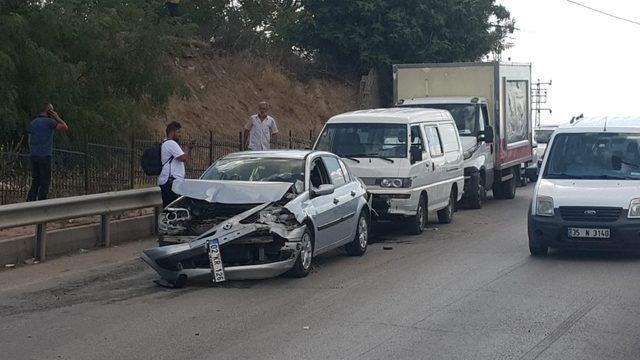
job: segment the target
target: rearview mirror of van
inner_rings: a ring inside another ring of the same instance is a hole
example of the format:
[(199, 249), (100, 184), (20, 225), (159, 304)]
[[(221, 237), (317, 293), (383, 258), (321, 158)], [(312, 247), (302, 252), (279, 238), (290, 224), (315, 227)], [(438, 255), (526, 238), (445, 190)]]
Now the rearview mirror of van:
[(612, 166), (613, 170), (618, 171), (622, 169), (622, 159), (621, 157), (617, 155), (613, 155), (612, 158)]
[(410, 161), (412, 164), (423, 160), (422, 156), (423, 152), (422, 148), (421, 147), (416, 145), (412, 145), (410, 149)]

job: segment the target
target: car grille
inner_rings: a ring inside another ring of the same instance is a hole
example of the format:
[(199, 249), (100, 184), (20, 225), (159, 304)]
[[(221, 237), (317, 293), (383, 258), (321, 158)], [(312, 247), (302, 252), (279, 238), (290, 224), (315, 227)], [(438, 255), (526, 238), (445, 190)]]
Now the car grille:
[(372, 177), (360, 177), (360, 178), (365, 185), (368, 186), (375, 186), (377, 182), (378, 178)]
[(613, 222), (619, 219), (622, 212), (622, 208), (604, 207), (560, 207), (560, 213), (563, 220), (572, 221), (597, 222)]

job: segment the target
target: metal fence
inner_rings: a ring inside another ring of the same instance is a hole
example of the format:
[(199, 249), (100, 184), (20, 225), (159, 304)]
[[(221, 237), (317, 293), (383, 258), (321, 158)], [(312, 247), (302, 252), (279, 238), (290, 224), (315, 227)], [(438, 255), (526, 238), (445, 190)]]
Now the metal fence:
[[(101, 144), (86, 141), (79, 145), (68, 146), (64, 148), (54, 148), (52, 159), (52, 176), (49, 197), (54, 198), (156, 186), (156, 177), (145, 176), (140, 166), (143, 151), (162, 140), (158, 137), (148, 139), (131, 138), (127, 147)], [(16, 151), (12, 146), (0, 146), (0, 205), (22, 202), (26, 200), (31, 181), (31, 167), (28, 154)], [(230, 153), (242, 150), (244, 141), (243, 134), (239, 133), (237, 138), (218, 138), (211, 132), (192, 138), (194, 147), (186, 164), (186, 178), (197, 178), (217, 159)], [(288, 137), (280, 135), (278, 141), (271, 146), (276, 149), (311, 149), (313, 134), (309, 133), (308, 138), (294, 136), (290, 131)]]

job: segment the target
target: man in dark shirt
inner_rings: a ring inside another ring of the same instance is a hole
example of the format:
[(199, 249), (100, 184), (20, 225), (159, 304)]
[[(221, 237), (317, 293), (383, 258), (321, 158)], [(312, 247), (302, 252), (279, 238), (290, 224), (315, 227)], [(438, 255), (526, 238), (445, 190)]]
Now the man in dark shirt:
[(52, 104), (47, 104), (43, 110), (36, 118), (32, 120), (28, 127), (30, 151), (30, 157), (32, 168), (32, 183), (28, 194), (27, 201), (43, 200), (47, 199), (51, 177), (51, 160), (53, 148), (53, 139), (55, 130), (66, 131), (69, 129), (67, 125), (54, 110)]

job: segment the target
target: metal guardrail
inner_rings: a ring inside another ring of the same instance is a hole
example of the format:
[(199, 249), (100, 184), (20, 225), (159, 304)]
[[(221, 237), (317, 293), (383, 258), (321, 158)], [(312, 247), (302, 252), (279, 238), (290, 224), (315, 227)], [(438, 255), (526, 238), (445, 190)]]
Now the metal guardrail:
[(161, 208), (162, 202), (159, 188), (139, 189), (63, 198), (0, 206), (0, 229), (4, 229), (29, 225), (36, 225), (36, 241), (34, 257), (41, 261), (46, 260), (46, 223), (56, 221), (90, 216), (101, 215), (100, 240), (103, 246), (110, 246), (110, 214), (122, 211), (149, 208), (154, 208), (156, 217)]

